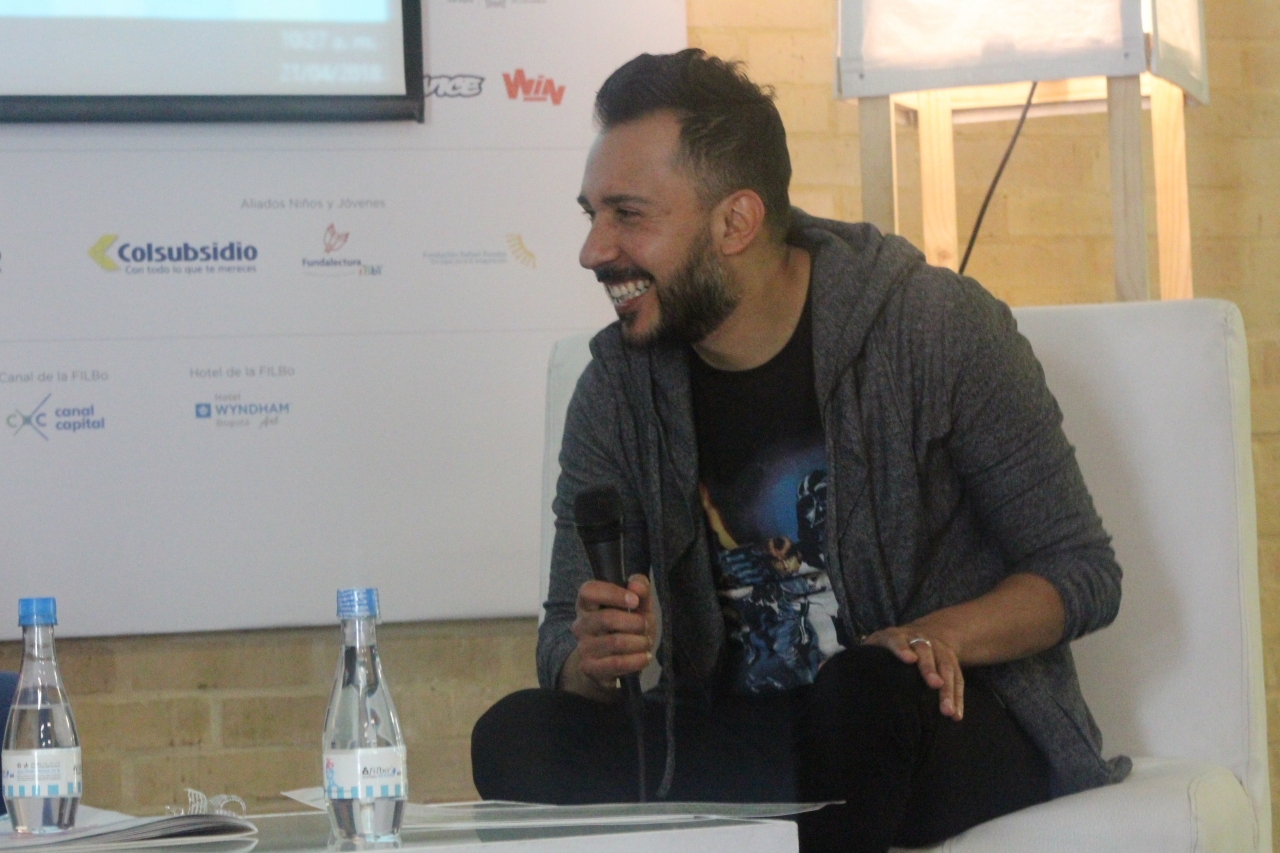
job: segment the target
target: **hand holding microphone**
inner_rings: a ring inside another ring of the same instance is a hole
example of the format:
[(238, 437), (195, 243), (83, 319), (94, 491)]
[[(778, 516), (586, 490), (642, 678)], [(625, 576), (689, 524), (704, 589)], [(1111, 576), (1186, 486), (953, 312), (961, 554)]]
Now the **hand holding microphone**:
[(577, 642), (578, 664), (582, 674), (606, 690), (616, 689), (618, 679), (636, 675), (650, 662), (656, 633), (649, 581), (644, 575), (633, 575), (625, 588), (606, 581), (594, 580), (586, 582), (579, 590), (577, 601), (577, 618), (572, 629)]
[(596, 580), (584, 583), (579, 590), (573, 632), (577, 640), (578, 667), (582, 674), (607, 691), (620, 679), (636, 740), (639, 802), (646, 801), (644, 705), (638, 674), (651, 658), (655, 623), (647, 576), (637, 574), (626, 580), (623, 552), (621, 500), (615, 488), (608, 486), (586, 490), (577, 496), (574, 507), (577, 530)]
[(575, 501), (575, 523), (596, 580), (584, 583), (578, 592), (577, 611), (573, 632), (578, 642), (578, 666), (583, 674), (604, 689), (612, 689), (621, 677), (628, 692), (639, 696), (638, 674), (652, 658), (656, 627), (649, 582), (642, 573), (626, 579), (622, 548), (621, 503), (616, 490), (609, 486), (583, 491)]

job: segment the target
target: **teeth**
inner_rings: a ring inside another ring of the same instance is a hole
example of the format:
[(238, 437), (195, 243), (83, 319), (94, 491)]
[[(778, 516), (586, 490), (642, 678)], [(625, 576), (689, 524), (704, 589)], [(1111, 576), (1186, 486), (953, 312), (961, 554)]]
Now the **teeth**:
[(615, 306), (619, 306), (628, 301), (646, 292), (652, 285), (651, 281), (640, 279), (619, 283), (605, 285), (608, 295)]

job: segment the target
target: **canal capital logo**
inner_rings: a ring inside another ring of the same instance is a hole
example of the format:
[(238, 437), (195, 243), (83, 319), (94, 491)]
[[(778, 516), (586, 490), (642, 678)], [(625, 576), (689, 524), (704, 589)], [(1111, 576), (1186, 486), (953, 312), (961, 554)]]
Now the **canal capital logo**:
[(47, 434), (49, 415), (44, 409), (52, 394), (46, 396), (38, 404), (27, 411), (17, 408), (6, 418), (6, 424), (12, 431), (15, 436), (28, 429), (35, 434), (48, 441)]
[(5, 418), (5, 423), (15, 438), (26, 433), (49, 442), (50, 432), (69, 433), (104, 430), (107, 420), (98, 412), (96, 404), (69, 406), (56, 406), (49, 403), (53, 394), (48, 394), (33, 407), (17, 407)]

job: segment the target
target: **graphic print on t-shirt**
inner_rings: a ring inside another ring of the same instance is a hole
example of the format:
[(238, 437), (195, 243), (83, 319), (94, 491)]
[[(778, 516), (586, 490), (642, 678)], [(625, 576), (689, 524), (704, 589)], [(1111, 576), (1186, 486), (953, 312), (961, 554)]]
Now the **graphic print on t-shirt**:
[(807, 301), (791, 338), (773, 358), (758, 367), (734, 371), (712, 368), (692, 348), (689, 352), (690, 384), (697, 441), (700, 488), (715, 577), (727, 629), (730, 688), (737, 692), (754, 693), (781, 691), (811, 683), (821, 662), (847, 645), (827, 572), (824, 549), (827, 489), (824, 429), (815, 387), (811, 309)]
[(843, 648), (837, 603), (827, 574), (823, 544), (826, 516), (826, 486), (825, 455), (819, 434), (817, 445), (791, 441), (758, 450), (729, 482), (699, 485), (717, 568), (717, 584), (732, 650), (731, 678), (735, 691), (754, 693), (780, 691), (811, 683), (821, 662)]

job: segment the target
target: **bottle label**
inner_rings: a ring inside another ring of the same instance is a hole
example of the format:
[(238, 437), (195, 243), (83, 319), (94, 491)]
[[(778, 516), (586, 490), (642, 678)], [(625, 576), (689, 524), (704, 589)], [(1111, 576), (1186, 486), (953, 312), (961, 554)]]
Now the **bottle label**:
[(51, 748), (32, 750), (3, 750), (0, 754), (0, 778), (6, 798), (80, 796), (83, 791), (82, 783), (81, 750), (79, 746), (67, 748)]
[(406, 752), (404, 746), (346, 750), (326, 750), (323, 755), (325, 795), (329, 799), (341, 799), (402, 798), (407, 796), (406, 767)]

